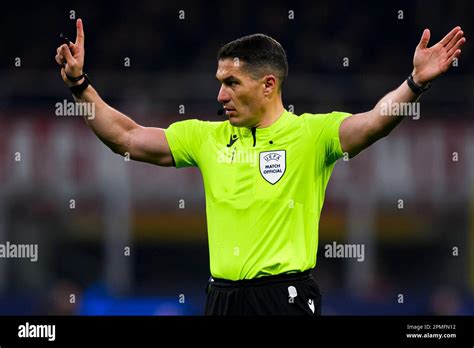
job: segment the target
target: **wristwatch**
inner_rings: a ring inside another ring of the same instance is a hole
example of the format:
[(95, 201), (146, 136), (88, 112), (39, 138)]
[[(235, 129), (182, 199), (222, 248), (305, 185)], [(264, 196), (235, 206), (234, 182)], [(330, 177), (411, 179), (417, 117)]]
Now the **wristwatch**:
[(87, 74), (84, 73), (78, 77), (72, 78), (66, 75), (69, 80), (77, 82), (78, 81), (84, 77), (84, 81), (80, 84), (75, 86), (69, 87), (71, 92), (74, 96), (79, 97), (86, 88), (90, 85), (90, 81)]
[(69, 80), (73, 82), (77, 82), (81, 80), (84, 76), (85, 75), (84, 73), (79, 76), (75, 77), (73, 77), (69, 75), (66, 72), (65, 74), (68, 80)]
[(413, 77), (411, 73), (407, 79), (407, 83), (410, 88), (415, 94), (420, 95), (431, 87), (431, 84), (429, 83), (424, 86), (418, 85), (413, 79)]

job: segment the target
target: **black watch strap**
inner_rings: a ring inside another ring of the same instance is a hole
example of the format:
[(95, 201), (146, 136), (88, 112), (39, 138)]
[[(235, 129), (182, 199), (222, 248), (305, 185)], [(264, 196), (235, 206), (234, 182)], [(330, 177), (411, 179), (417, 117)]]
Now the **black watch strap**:
[(84, 77), (84, 81), (80, 84), (75, 86), (70, 87), (70, 90), (74, 96), (79, 97), (86, 88), (90, 85), (90, 81), (87, 75), (88, 74), (83, 74), (81, 78)]
[(413, 79), (413, 77), (411, 73), (407, 79), (407, 83), (410, 88), (415, 94), (420, 95), (431, 87), (431, 84), (429, 83), (424, 86), (418, 85)]
[(65, 74), (66, 76), (69, 81), (76, 82), (80, 81), (84, 76), (85, 75), (84, 73), (79, 76), (75, 77), (69, 76), (66, 72)]

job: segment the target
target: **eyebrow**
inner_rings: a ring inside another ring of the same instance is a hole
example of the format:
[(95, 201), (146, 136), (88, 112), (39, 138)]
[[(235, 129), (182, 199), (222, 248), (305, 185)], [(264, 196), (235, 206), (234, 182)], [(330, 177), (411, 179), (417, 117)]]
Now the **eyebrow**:
[[(234, 80), (238, 82), (240, 82), (240, 79), (234, 76), (235, 75), (231, 75), (229, 76), (228, 76), (222, 79), (222, 81), (225, 81)], [(216, 74), (216, 79), (220, 81), (221, 81), (221, 78), (220, 80)]]

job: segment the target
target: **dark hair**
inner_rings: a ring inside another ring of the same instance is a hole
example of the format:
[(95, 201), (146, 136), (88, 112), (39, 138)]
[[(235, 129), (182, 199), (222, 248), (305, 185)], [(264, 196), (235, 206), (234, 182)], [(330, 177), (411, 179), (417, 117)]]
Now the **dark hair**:
[(288, 74), (288, 65), (286, 53), (280, 43), (269, 36), (262, 34), (253, 34), (232, 41), (226, 44), (219, 49), (217, 56), (217, 61), (228, 58), (233, 59), (237, 58), (245, 63), (242, 65), (242, 69), (249, 73), (252, 77), (257, 79), (262, 77), (267, 73), (271, 73), (277, 76), (280, 82), (280, 89)]

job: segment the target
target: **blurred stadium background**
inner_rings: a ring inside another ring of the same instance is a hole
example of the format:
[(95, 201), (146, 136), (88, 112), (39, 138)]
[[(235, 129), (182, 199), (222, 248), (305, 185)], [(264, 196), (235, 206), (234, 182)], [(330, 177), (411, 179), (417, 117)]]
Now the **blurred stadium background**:
[[(257, 31), (276, 37), (286, 49), (291, 69), (283, 94), (284, 104), (296, 113), (322, 113), (337, 110), (355, 113), (369, 110), (386, 92), (397, 87), (412, 70), (412, 55), (425, 26), (432, 30), (431, 46), (456, 25), (461, 25), (468, 39), (458, 66), (442, 77), (422, 99), (420, 120), (408, 118), (388, 137), (348, 162), (339, 161), (330, 182), (321, 221), (318, 263), (314, 273), (319, 282), (324, 300), (323, 314), (349, 315), (360, 314), (474, 314), (474, 148), (473, 115), (474, 86), (471, 41), (474, 3), (469, 1), (420, 1), (362, 2), (344, 1), (165, 1), (123, 1), (4, 3), (0, 15), (0, 159), (0, 243), (38, 243), (39, 261), (0, 258), (0, 314), (107, 314), (198, 315), (203, 312), (206, 282), (209, 276), (204, 194), (199, 170), (163, 168), (136, 162), (127, 162), (107, 149), (78, 117), (56, 117), (55, 103), (73, 100), (61, 80), (54, 58), (60, 32), (75, 38), (74, 16), (85, 20), (86, 72), (105, 101), (144, 125), (164, 127), (175, 121), (191, 118), (217, 120), (216, 52), (223, 43)], [(366, 260), (324, 258), (324, 244), (333, 243), (364, 243)], [(343, 58), (349, 58), (349, 66), (343, 66)], [(21, 161), (15, 161), (15, 153), (21, 153)]]

